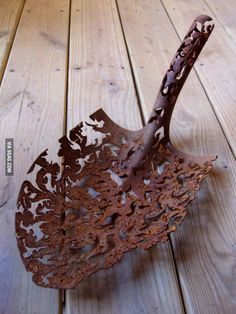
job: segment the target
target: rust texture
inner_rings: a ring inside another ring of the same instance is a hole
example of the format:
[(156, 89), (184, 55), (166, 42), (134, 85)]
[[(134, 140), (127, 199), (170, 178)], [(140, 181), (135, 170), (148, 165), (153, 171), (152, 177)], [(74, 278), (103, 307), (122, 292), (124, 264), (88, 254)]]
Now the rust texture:
[(18, 210), (16, 214), (16, 232), (18, 245), (22, 259), (27, 270), (33, 273), (33, 281), (40, 286), (56, 288), (73, 288), (83, 279), (98, 270), (110, 267), (122, 258), (124, 253), (136, 248), (147, 249), (155, 244), (168, 240), (168, 234), (176, 230), (176, 226), (180, 224), (185, 216), (187, 207), (210, 170), (215, 157), (194, 157), (177, 151), (170, 142), (169, 129), (171, 115), (179, 93), (195, 61), (213, 29), (210, 17), (199, 15), (193, 23), (177, 52), (164, 78), (148, 123), (143, 129), (132, 131), (122, 128), (113, 122), (101, 109), (91, 115), (91, 122), (82, 122), (70, 131), (69, 136), (61, 137), (58, 155), (64, 161), (60, 164), (47, 160), (47, 149), (38, 157), (30, 168), (29, 173), (37, 170), (34, 182), (27, 180), (23, 182), (18, 199)]

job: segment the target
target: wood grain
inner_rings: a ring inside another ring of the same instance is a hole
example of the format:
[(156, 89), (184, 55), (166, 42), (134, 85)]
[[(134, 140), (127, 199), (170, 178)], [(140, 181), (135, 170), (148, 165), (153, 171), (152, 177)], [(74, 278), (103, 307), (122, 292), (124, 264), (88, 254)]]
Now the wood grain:
[[(213, 171), (198, 193), (196, 200), (192, 203), (185, 221), (175, 234), (171, 236), (186, 309), (187, 313), (223, 313), (227, 314), (236, 312), (236, 282), (234, 272), (236, 264), (236, 253), (235, 249), (236, 239), (235, 227), (236, 219), (235, 201), (236, 185), (236, 163), (207, 97), (196, 75), (193, 71), (189, 77), (177, 103), (172, 122), (172, 139), (176, 146), (183, 151), (198, 154), (218, 154), (219, 158)], [(164, 74), (180, 42), (161, 2), (154, 0), (118, 0), (118, 5), (131, 58), (135, 79), (138, 87), (141, 103), (145, 116), (152, 106)], [(175, 18), (172, 22), (178, 30), (180, 24), (186, 24), (181, 29), (181, 38), (191, 25), (193, 18), (194, 4), (187, 6), (186, 1), (163, 1), (171, 5), (175, 2)], [(211, 44), (216, 38), (212, 36), (203, 51), (204, 64), (208, 66), (214, 53)], [(215, 80), (213, 73), (205, 74), (205, 85), (207, 81)], [(232, 106), (226, 97), (224, 102), (225, 110), (229, 112)], [(223, 62), (227, 55), (227, 51), (222, 57)], [(219, 49), (225, 42), (218, 43)], [(170, 15), (170, 7), (166, 7)], [(227, 129), (233, 122), (232, 118)], [(199, 66), (199, 76), (202, 69)], [(179, 2), (183, 3), (178, 9)], [(219, 94), (221, 89), (219, 81)], [(222, 90), (224, 94), (224, 84)]]
[(25, 5), (5, 73), (0, 91), (0, 140), (2, 149), (5, 144), (5, 138), (14, 138), (14, 176), (5, 176), (4, 148), (0, 152), (0, 178), (0, 270), (0, 313), (8, 314), (25, 313), (44, 314), (58, 313), (59, 304), (58, 291), (44, 289), (37, 286), (31, 281), (31, 275), (27, 273), (21, 261), (16, 243), (14, 222), (16, 207), (16, 201), (20, 185), (26, 177), (25, 175), (33, 161), (45, 148), (49, 147), (49, 156), (55, 157), (57, 149), (56, 144), (58, 138), (63, 134), (65, 103), (65, 89), (67, 62), (67, 52), (69, 17), (69, 1), (65, 0), (28, 0)]
[(0, 85), (4, 71), (10, 51), (13, 40), (17, 27), (20, 17), (24, 3), (24, 0), (0, 0)]
[[(215, 28), (208, 43), (208, 50), (204, 50), (196, 63), (195, 68), (200, 80), (203, 85), (218, 119), (230, 144), (230, 145), (236, 157), (236, 126), (235, 122), (236, 110), (235, 102), (236, 104), (236, 43), (229, 38), (228, 34), (219, 22), (212, 16), (212, 12), (203, 0), (196, 1), (192, 0), (164, 0), (163, 2), (170, 17), (181, 39), (184, 35), (185, 31), (189, 26), (194, 17), (200, 14), (206, 14), (214, 18)], [(235, 4), (231, 10), (232, 18), (234, 17), (233, 10), (235, 10)]]
[(204, 0), (205, 3), (208, 7), (211, 13), (212, 18), (216, 19), (221, 25), (221, 26), (225, 31), (229, 37), (231, 41), (233, 41), (236, 45), (236, 18), (235, 20), (236, 12), (236, 4), (234, 0), (227, 0), (223, 1), (219, 0), (210, 1), (208, 0)]
[[(69, 130), (101, 106), (114, 121), (127, 128), (136, 129), (141, 128), (141, 120), (131, 73), (130, 67), (115, 1), (111, 0), (72, 0), (70, 50), (68, 112), (67, 125)], [(113, 268), (95, 273), (88, 279), (80, 284), (76, 290), (66, 291), (66, 302), (65, 313), (69, 314), (76, 313), (94, 313), (99, 314), (114, 313), (182, 313), (182, 306), (175, 274), (171, 251), (169, 243), (146, 251), (136, 251), (126, 254), (120, 263), (115, 264)]]

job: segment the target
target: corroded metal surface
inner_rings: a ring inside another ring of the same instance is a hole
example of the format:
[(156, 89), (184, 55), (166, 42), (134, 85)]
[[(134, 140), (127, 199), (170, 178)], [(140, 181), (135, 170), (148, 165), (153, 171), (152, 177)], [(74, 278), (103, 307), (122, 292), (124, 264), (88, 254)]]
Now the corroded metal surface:
[(91, 121), (81, 123), (70, 131), (69, 137), (61, 137), (58, 154), (63, 160), (62, 165), (47, 160), (47, 151), (42, 152), (28, 171), (32, 172), (37, 168), (35, 182), (24, 181), (19, 194), (16, 218), (16, 231), (18, 244), (22, 259), (27, 270), (32, 272), (34, 282), (41, 286), (57, 288), (71, 288), (76, 286), (80, 281), (99, 269), (108, 268), (121, 259), (124, 253), (136, 248), (146, 249), (159, 242), (167, 241), (169, 233), (175, 230), (177, 225), (181, 223), (186, 213), (186, 208), (210, 170), (215, 157), (195, 157), (181, 153), (172, 146), (169, 137), (169, 124), (174, 105), (181, 89), (196, 59), (212, 30), (211, 19), (206, 16), (199, 16), (194, 22), (177, 52), (164, 78), (148, 123), (143, 129), (136, 131), (126, 130), (115, 124), (101, 109), (91, 115)]

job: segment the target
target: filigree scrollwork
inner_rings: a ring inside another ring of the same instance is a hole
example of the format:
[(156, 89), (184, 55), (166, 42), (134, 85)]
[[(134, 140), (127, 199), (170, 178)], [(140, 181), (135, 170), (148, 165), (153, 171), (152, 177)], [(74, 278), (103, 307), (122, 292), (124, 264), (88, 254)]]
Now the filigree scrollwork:
[(196, 58), (213, 28), (204, 24), (210, 19), (202, 16), (197, 18), (179, 49), (164, 79), (149, 122), (143, 129), (136, 131), (126, 130), (115, 124), (101, 109), (91, 115), (91, 121), (81, 123), (71, 130), (68, 137), (64, 136), (59, 140), (60, 146), (58, 153), (63, 162), (59, 164), (48, 160), (46, 150), (39, 156), (30, 168), (29, 173), (36, 172), (35, 182), (27, 180), (23, 182), (18, 198), (16, 218), (16, 231), (18, 244), (22, 259), (27, 270), (32, 272), (34, 282), (44, 287), (63, 288), (74, 288), (80, 281), (96, 271), (109, 267), (121, 259), (124, 253), (136, 248), (146, 249), (157, 243), (167, 241), (169, 233), (174, 231), (186, 215), (186, 208), (193, 199), (202, 181), (211, 169), (214, 157), (193, 157), (177, 151), (172, 145), (169, 138), (169, 124), (174, 104), (185, 80)]

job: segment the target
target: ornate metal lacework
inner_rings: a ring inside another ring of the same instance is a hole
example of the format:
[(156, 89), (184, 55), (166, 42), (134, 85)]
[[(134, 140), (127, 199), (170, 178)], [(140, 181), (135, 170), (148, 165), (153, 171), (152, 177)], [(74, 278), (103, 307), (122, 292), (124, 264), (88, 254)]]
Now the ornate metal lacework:
[(169, 138), (169, 124), (174, 105), (181, 89), (197, 57), (214, 27), (209, 23), (210, 17), (200, 15), (194, 22), (177, 52), (164, 78), (148, 123), (143, 129), (136, 131), (126, 130), (115, 124), (101, 109), (91, 115), (91, 121), (81, 123), (70, 131), (69, 137), (61, 137), (58, 154), (64, 161), (60, 164), (48, 160), (46, 150), (38, 157), (30, 168), (29, 173), (38, 168), (35, 182), (24, 181), (18, 197), (18, 211), (16, 215), (16, 231), (18, 244), (22, 259), (27, 270), (33, 273), (33, 281), (40, 286), (58, 288), (72, 288), (95, 271), (112, 266), (128, 251), (137, 248), (147, 249), (157, 243), (168, 240), (168, 234), (176, 229), (186, 215), (186, 208), (210, 170), (215, 157), (194, 157), (177, 151), (172, 145)]

